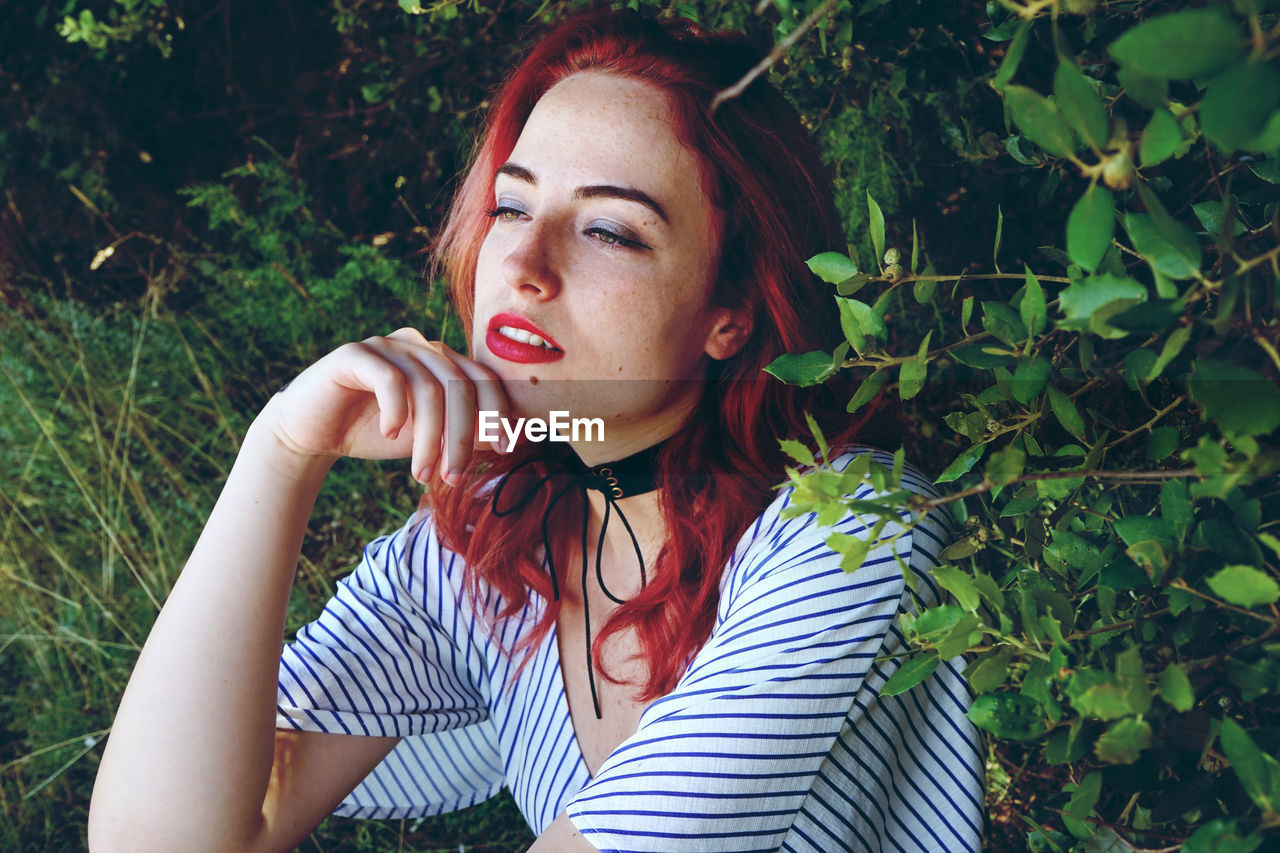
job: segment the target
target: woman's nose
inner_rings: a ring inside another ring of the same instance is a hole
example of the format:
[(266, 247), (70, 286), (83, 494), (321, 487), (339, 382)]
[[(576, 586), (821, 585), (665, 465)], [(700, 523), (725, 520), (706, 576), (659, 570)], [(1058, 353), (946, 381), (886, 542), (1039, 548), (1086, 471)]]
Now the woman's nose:
[(554, 256), (555, 249), (547, 222), (534, 220), (524, 227), (519, 241), (504, 258), (502, 268), (507, 282), (515, 289), (548, 300), (558, 294), (561, 284)]

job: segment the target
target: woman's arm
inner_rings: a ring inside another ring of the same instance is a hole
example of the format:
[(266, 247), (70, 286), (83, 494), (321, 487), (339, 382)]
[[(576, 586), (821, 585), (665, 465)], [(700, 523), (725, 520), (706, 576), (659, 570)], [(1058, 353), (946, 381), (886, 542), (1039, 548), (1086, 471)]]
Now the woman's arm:
[(462, 381), (471, 390), (449, 412), (447, 459), (453, 468), (470, 452), (477, 405), (506, 411), (500, 388), (484, 368), (409, 331), (341, 348), (300, 375), (286, 392), (272, 399), (250, 428), (231, 473), (192, 554), (148, 637), (122, 700), (100, 767), (90, 811), (90, 841), (94, 850), (266, 850), (291, 848), (392, 748), (396, 738), (332, 736), (275, 731), (276, 684), (287, 603), (306, 523), (325, 475), (340, 454), (380, 459), (412, 456), (413, 470), (425, 479), (436, 466), (444, 433), (444, 386), (449, 381)]
[(529, 849), (528, 853), (599, 853), (599, 849), (581, 835), (566, 813), (562, 812), (543, 832)]

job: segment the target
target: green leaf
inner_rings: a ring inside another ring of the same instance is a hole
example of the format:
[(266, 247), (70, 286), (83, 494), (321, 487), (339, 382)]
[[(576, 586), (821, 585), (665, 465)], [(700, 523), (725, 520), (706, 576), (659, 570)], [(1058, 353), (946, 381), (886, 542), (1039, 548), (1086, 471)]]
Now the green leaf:
[(1010, 675), (1009, 664), (1015, 653), (1013, 646), (1001, 646), (984, 653), (979, 659), (968, 664), (963, 670), (963, 674), (975, 693), (986, 693), (994, 690), (1006, 682)]
[(851, 296), (859, 290), (869, 281), (874, 277), (868, 273), (858, 273), (840, 282), (836, 285), (837, 295), (846, 297)]
[(885, 220), (881, 209), (868, 190), (867, 197), (871, 237), (875, 254), (875, 263), (878, 265), (882, 263), (885, 247)]
[(1022, 694), (1002, 692), (983, 694), (976, 697), (967, 713), (968, 718), (976, 726), (1001, 738), (1024, 740), (1039, 736), (1046, 731), (1047, 725), (1038, 702), (1030, 697)]
[(1280, 153), (1280, 109), (1271, 114), (1264, 127), (1255, 137), (1242, 147), (1246, 150), (1272, 154)]
[(1160, 376), (1168, 365), (1181, 351), (1189, 340), (1191, 335), (1191, 326), (1181, 326), (1172, 332), (1166, 340), (1160, 353), (1147, 376), (1148, 382)]
[(1014, 122), (1023, 135), (1050, 154), (1063, 158), (1075, 153), (1075, 133), (1066, 119), (1054, 105), (1037, 92), (1024, 86), (1005, 86), (1005, 103)]
[(1230, 718), (1224, 718), (1219, 731), (1219, 739), (1224, 751), (1245, 791), (1257, 805), (1267, 811), (1274, 811), (1277, 804), (1272, 801), (1275, 786), (1266, 760), (1267, 756), (1253, 739), (1240, 725)]
[(900, 666), (896, 672), (884, 683), (880, 690), (881, 694), (887, 696), (897, 695), (913, 688), (933, 674), (939, 663), (939, 658), (933, 654), (925, 654), (916, 656)]
[(1047, 393), (1051, 407), (1056, 418), (1064, 429), (1083, 441), (1085, 437), (1084, 432), (1085, 425), (1082, 416), (1068, 395), (1053, 385), (1048, 385)]
[(981, 458), (986, 449), (986, 444), (978, 444), (966, 449), (941, 472), (935, 480), (936, 483), (952, 482), (970, 471)]
[(801, 354), (786, 353), (780, 356), (764, 369), (785, 383), (804, 387), (815, 385), (824, 381), (835, 372), (831, 354), (819, 350)]
[(1182, 712), (1188, 711), (1195, 705), (1194, 692), (1190, 681), (1183, 667), (1179, 664), (1170, 662), (1162, 672), (1157, 683), (1157, 691), (1164, 700), (1177, 711)]
[(399, 0), (399, 5), (401, 9), (410, 14), (419, 14), (423, 12), (421, 4), (421, 0)]
[(1215, 595), (1231, 604), (1247, 608), (1273, 604), (1280, 599), (1280, 585), (1270, 575), (1251, 566), (1243, 565), (1231, 565), (1223, 568), (1205, 580)]
[(1180, 848), (1180, 853), (1252, 853), (1262, 845), (1264, 839), (1254, 831), (1242, 838), (1237, 832), (1237, 824), (1235, 820), (1225, 820), (1221, 818), (1216, 818), (1199, 826)]
[(1025, 52), (1032, 20), (1028, 19), (1022, 22), (1007, 49), (1004, 57), (992, 81), (992, 86), (998, 91), (1004, 88), (1014, 77)]
[(1012, 307), (1002, 302), (994, 301), (984, 301), (982, 305), (983, 313), (982, 322), (984, 329), (1009, 346), (1015, 346), (1028, 338), (1028, 333), (1019, 316)]
[(1222, 151), (1229, 154), (1237, 150), (1250, 148), (1254, 140), (1265, 128), (1272, 113), (1280, 104), (1280, 75), (1266, 62), (1252, 61), (1233, 66), (1215, 78), (1206, 91), (1199, 112), (1202, 132)]
[(957, 606), (944, 604), (924, 610), (913, 622), (911, 628), (918, 637), (926, 637), (943, 633), (954, 627), (964, 616), (962, 609)]
[(842, 571), (853, 572), (860, 568), (872, 544), (870, 540), (865, 537), (852, 536), (847, 534), (835, 533), (826, 539), (826, 544), (834, 551), (842, 555), (841, 566)]
[(804, 415), (806, 423), (824, 461), (829, 461), (831, 457), (827, 441), (819, 425), (814, 417), (808, 411), (804, 411)]
[(1014, 397), (1019, 403), (1030, 404), (1043, 391), (1052, 371), (1052, 366), (1048, 360), (1040, 356), (1036, 356), (1029, 359), (1024, 359), (1020, 361), (1014, 373), (1012, 386)]
[(1145, 715), (1151, 707), (1152, 697), (1146, 678), (1145, 666), (1139, 645), (1132, 645), (1116, 655), (1116, 674), (1125, 688), (1128, 701), (1139, 715)]
[(1169, 215), (1161, 201), (1151, 190), (1146, 183), (1139, 183), (1137, 187), (1139, 195), (1147, 209), (1151, 224), (1162, 239), (1183, 257), (1187, 264), (1197, 271), (1201, 263), (1201, 252), (1198, 240), (1193, 232)]
[(855, 300), (836, 297), (841, 327), (846, 339), (855, 351), (860, 355), (866, 348), (866, 339), (856, 315), (855, 310), (852, 306)]
[[(1218, 518), (1205, 518), (1198, 523), (1192, 535), (1192, 546), (1217, 552), (1217, 558), (1228, 564), (1240, 564), (1255, 565), (1262, 562), (1262, 555), (1252, 537), (1248, 536), (1238, 525)], [(1193, 495), (1197, 492), (1193, 484), (1191, 488)]]
[(1136, 717), (1129, 717), (1112, 724), (1098, 739), (1095, 744), (1095, 753), (1101, 761), (1116, 764), (1131, 764), (1137, 761), (1142, 751), (1150, 746), (1152, 733), (1150, 725), (1143, 719)]
[(1176, 428), (1169, 426), (1162, 426), (1152, 430), (1148, 436), (1146, 450), (1146, 456), (1149, 460), (1158, 461), (1166, 458), (1177, 449), (1179, 441), (1179, 434)]
[(1161, 514), (1168, 524), (1176, 540), (1181, 542), (1190, 530), (1194, 519), (1194, 505), (1186, 484), (1179, 480), (1169, 480), (1161, 487), (1160, 504)]
[(1073, 262), (1092, 272), (1097, 269), (1111, 243), (1115, 227), (1115, 203), (1113, 194), (1107, 189), (1097, 184), (1091, 184), (1074, 206), (1068, 218), (1066, 240), (1068, 254)]
[(1174, 537), (1171, 527), (1162, 517), (1154, 517), (1142, 515), (1133, 515), (1118, 519), (1114, 523), (1114, 528), (1117, 534), (1125, 544), (1131, 546), (1143, 541), (1151, 540), (1156, 541), (1168, 549), (1172, 549), (1174, 544)]
[[(1211, 234), (1224, 234), (1224, 216), (1226, 212), (1224, 203), (1220, 201), (1203, 201), (1192, 205), (1193, 211), (1206, 231)], [(1233, 216), (1231, 232), (1230, 236), (1238, 236), (1245, 233), (1249, 230), (1240, 219)]]
[(1045, 759), (1050, 764), (1059, 764), (1074, 763), (1084, 757), (1086, 743), (1084, 738), (1080, 737), (1080, 718), (1076, 718), (1073, 725), (1058, 729), (1050, 738), (1045, 747)]
[(853, 413), (874, 399), (887, 382), (887, 373), (882, 370), (877, 370), (863, 380), (847, 405), (846, 412)]
[(960, 607), (969, 612), (975, 612), (980, 603), (980, 597), (971, 575), (963, 570), (951, 565), (941, 565), (932, 570), (932, 575), (942, 587), (953, 595)]
[(1023, 325), (1031, 336), (1036, 336), (1044, 330), (1047, 319), (1047, 312), (1045, 295), (1036, 277), (1032, 272), (1029, 267), (1025, 267), (1026, 280), (1023, 297), (1019, 305), (1019, 312)]
[(1084, 717), (1101, 720), (1114, 720), (1133, 714), (1135, 709), (1131, 705), (1126, 691), (1121, 685), (1111, 682), (1104, 682), (1089, 687), (1071, 698), (1072, 707)]
[(1014, 122), (1025, 136), (1053, 156), (1066, 157), (1075, 153), (1076, 139), (1074, 133), (1066, 119), (1052, 103), (1033, 90), (1022, 86), (1010, 85), (1004, 89), (1005, 102)]
[(983, 369), (987, 369), (1005, 364), (1012, 357), (1007, 353), (990, 352), (991, 347), (978, 343), (965, 345), (952, 350), (950, 354), (956, 361), (967, 366)]
[(971, 319), (974, 302), (974, 297), (971, 295), (965, 297), (962, 302), (961, 315), (961, 324), (962, 328), (966, 327)]
[(1200, 9), (1188, 9), (1152, 18), (1128, 30), (1109, 46), (1110, 55), (1125, 66), (1152, 77), (1178, 80), (1206, 76), (1227, 66), (1241, 57), (1246, 44), (1241, 28), (1221, 8), (1211, 7)]
[(1092, 771), (1085, 776), (1071, 796), (1067, 806), (1067, 812), (1073, 817), (1083, 820), (1090, 816), (1100, 794), (1102, 781), (1102, 775), (1097, 771)]
[(871, 306), (854, 299), (839, 297), (834, 297), (838, 305), (842, 327), (849, 341), (860, 354), (865, 347), (865, 338), (886, 338), (888, 333), (882, 318)]
[(855, 263), (847, 256), (837, 252), (823, 252), (809, 259), (806, 263), (810, 270), (825, 282), (832, 284), (838, 284), (855, 275), (859, 272)]
[(998, 259), (1002, 241), (1003, 223), (1003, 215), (1002, 208), (999, 204), (997, 207), (997, 222), (995, 236), (993, 246), (993, 265), (997, 272), (1000, 271)]
[(1130, 66), (1124, 66), (1116, 72), (1118, 81), (1129, 97), (1147, 109), (1156, 109), (1163, 108), (1168, 98), (1168, 80), (1162, 77), (1147, 75)]
[(1054, 77), (1054, 97), (1058, 108), (1075, 131), (1093, 148), (1100, 150), (1105, 147), (1109, 137), (1109, 124), (1107, 114), (1093, 85), (1073, 62), (1063, 56), (1059, 61)]
[(796, 461), (804, 465), (811, 467), (815, 465), (815, 460), (812, 453), (808, 447), (802, 443), (798, 441), (790, 439), (783, 439), (779, 441), (782, 451)]
[(1280, 184), (1280, 158), (1273, 157), (1259, 162), (1252, 163), (1250, 166), (1251, 171), (1259, 178), (1272, 184)]
[(1130, 303), (1146, 301), (1147, 295), (1146, 288), (1134, 279), (1114, 276), (1108, 272), (1094, 275), (1071, 284), (1059, 294), (1059, 307), (1066, 317), (1057, 323), (1060, 328), (1071, 330), (1087, 330), (1092, 317), (1104, 306), (1119, 300), (1126, 300), (1125, 309)]
[(1205, 419), (1217, 422), (1225, 434), (1232, 437), (1264, 435), (1280, 427), (1280, 392), (1275, 385), (1247, 368), (1231, 363), (1202, 358), (1194, 363), (1188, 385), (1192, 399), (1203, 408)]
[(899, 395), (902, 400), (906, 400), (915, 396), (923, 387), (929, 362), (918, 358), (901, 364), (899, 372)]
[[(1144, 334), (1161, 333), (1180, 318), (1184, 305), (1173, 299), (1158, 299), (1134, 305), (1106, 318), (1106, 323), (1110, 326), (1128, 332), (1140, 332)], [(1133, 351), (1126, 357), (1125, 365), (1135, 371), (1135, 378), (1145, 381), (1157, 358), (1154, 352), (1148, 349), (1142, 348)]]
[(1186, 279), (1194, 276), (1199, 271), (1199, 263), (1188, 259), (1185, 248), (1172, 245), (1156, 228), (1149, 215), (1129, 212), (1124, 215), (1123, 220), (1131, 241), (1136, 252), (1140, 255), (1158, 272), (1175, 279)]
[(1165, 107), (1161, 106), (1156, 108), (1147, 126), (1143, 132), (1139, 149), (1140, 162), (1144, 168), (1154, 166), (1168, 159), (1183, 141), (1184, 137), (1180, 124)]
[(1008, 446), (992, 454), (985, 471), (985, 478), (999, 485), (1006, 485), (1017, 479), (1024, 471), (1026, 454), (1022, 449), (1012, 446)]

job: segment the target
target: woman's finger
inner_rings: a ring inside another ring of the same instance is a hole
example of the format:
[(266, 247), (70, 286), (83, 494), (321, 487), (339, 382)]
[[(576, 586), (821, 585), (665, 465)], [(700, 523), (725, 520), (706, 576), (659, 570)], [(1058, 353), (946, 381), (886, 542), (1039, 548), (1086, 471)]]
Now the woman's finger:
[[(388, 351), (410, 371), (407, 363), (414, 363), (427, 373), (425, 377), (415, 369), (409, 374), (417, 381), (428, 382), (436, 388), (430, 392), (433, 405), (429, 427), (415, 437), (415, 459), (421, 442), (432, 442), (432, 454), (441, 478), (456, 485), (458, 475), (465, 466), (474, 448), (477, 405), (477, 391), (467, 373), (455, 359), (456, 354), (441, 344), (423, 341), (420, 334), (410, 330), (399, 330), (388, 337)], [(437, 399), (443, 391), (443, 400)]]
[(410, 466), (411, 474), (421, 483), (427, 483), (433, 471), (438, 467), (447, 401), (443, 388), (449, 379), (448, 373), (454, 370), (445, 359), (436, 357), (434, 362), (425, 357), (422, 348), (403, 345), (390, 335), (380, 341), (381, 356), (397, 366), (407, 380), (407, 397), (412, 407), (412, 448)]
[(341, 368), (333, 380), (338, 384), (351, 390), (373, 392), (378, 408), (378, 425), (381, 435), (394, 440), (411, 416), (411, 409), (407, 395), (406, 378), (399, 367), (382, 356), (370, 340), (346, 344), (333, 353)]
[[(440, 343), (441, 351), (452, 360), (463, 373), (467, 376), (475, 390), (475, 416), (478, 420), (479, 412), (491, 412), (501, 419), (508, 419), (511, 414), (510, 403), (504, 386), (501, 380), (492, 370)], [(495, 451), (501, 451), (501, 439), (494, 442), (485, 442)]]

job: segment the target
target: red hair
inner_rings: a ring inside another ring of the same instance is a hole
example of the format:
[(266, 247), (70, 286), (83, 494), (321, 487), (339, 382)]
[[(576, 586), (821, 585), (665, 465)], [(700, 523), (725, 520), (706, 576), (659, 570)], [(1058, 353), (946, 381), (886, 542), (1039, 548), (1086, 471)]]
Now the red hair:
[[(465, 330), (472, 328), (477, 257), (489, 226), (496, 168), (506, 162), (536, 102), (555, 84), (576, 72), (599, 71), (647, 82), (669, 95), (674, 132), (701, 159), (705, 189), (723, 222), (713, 303), (720, 307), (745, 310), (754, 322), (748, 341), (736, 356), (712, 364), (699, 404), (656, 461), (660, 501), (669, 537), (639, 594), (615, 610), (592, 644), (596, 670), (609, 678), (600, 661), (601, 646), (618, 630), (635, 629), (649, 673), (638, 697), (645, 702), (669, 692), (713, 628), (722, 571), (742, 534), (770, 502), (786, 463), (778, 439), (809, 435), (803, 412), (811, 411), (836, 447), (858, 431), (832, 386), (797, 388), (768, 377), (761, 371), (782, 353), (832, 349), (842, 338), (829, 290), (810, 275), (804, 260), (843, 243), (828, 176), (792, 105), (761, 79), (711, 113), (712, 97), (738, 80), (758, 58), (741, 34), (710, 32), (685, 19), (653, 20), (634, 12), (597, 10), (574, 16), (549, 31), (501, 86), (489, 112), (480, 147), (455, 199), (437, 252)], [(424, 498), (443, 544), (464, 558), (473, 594), (485, 583), (502, 595), (501, 619), (520, 613), (533, 590), (549, 604), (517, 647), (531, 649), (545, 637), (559, 613), (549, 576), (534, 555), (550, 493), (546, 489), (517, 516), (494, 517), (483, 488), (541, 450), (528, 445), (509, 456), (477, 451), (455, 490), (434, 479)], [(566, 571), (569, 536), (581, 533), (582, 500), (572, 492), (560, 501), (550, 525), (556, 571)]]

